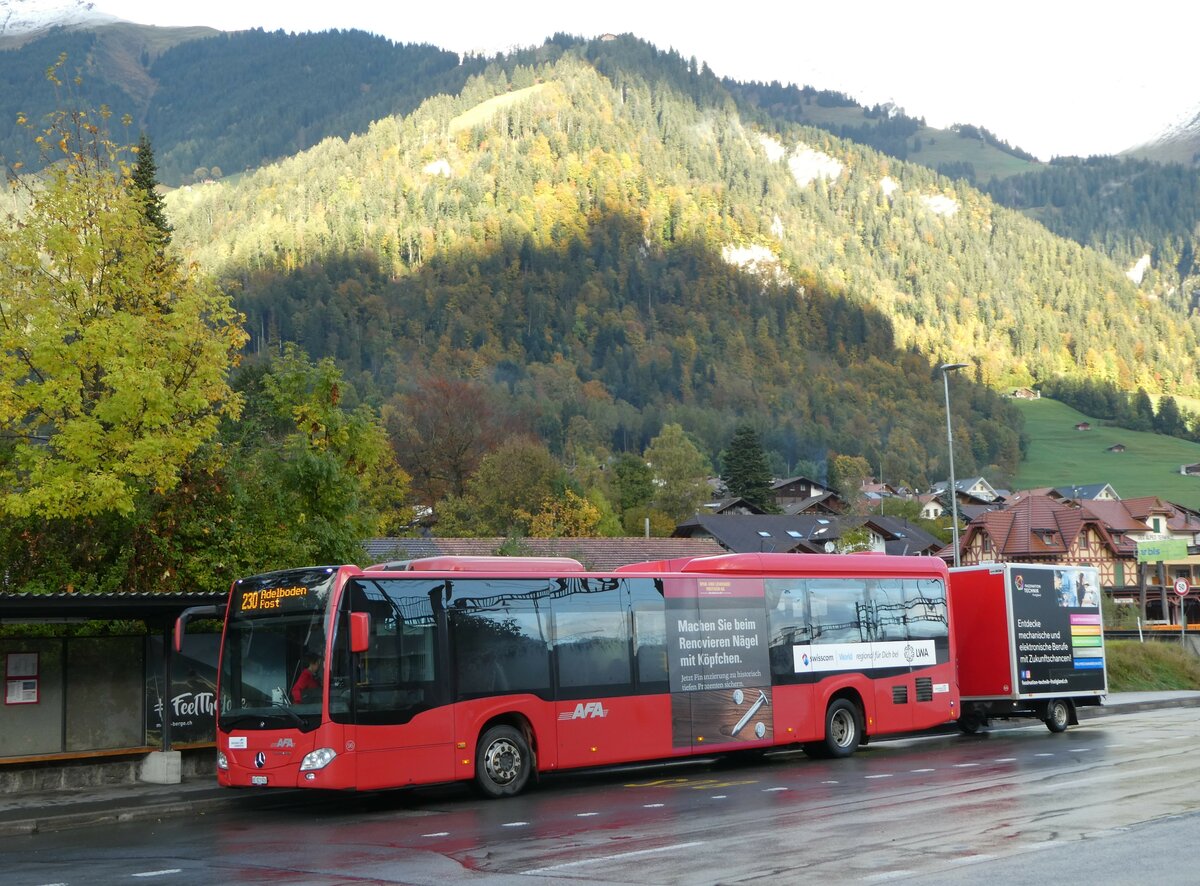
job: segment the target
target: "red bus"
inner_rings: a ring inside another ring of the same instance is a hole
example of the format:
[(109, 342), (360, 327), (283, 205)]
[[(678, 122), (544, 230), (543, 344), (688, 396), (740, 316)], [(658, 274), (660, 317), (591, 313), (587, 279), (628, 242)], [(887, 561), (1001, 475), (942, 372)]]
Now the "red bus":
[[(515, 795), (540, 773), (583, 767), (798, 745), (815, 757), (846, 757), (874, 736), (926, 729), (958, 719), (960, 705), (948, 608), (948, 570), (940, 558), (869, 555), (731, 554), (721, 556), (634, 564), (609, 573), (589, 573), (576, 561), (562, 558), (440, 557), (361, 569), (354, 566), (295, 569), (236, 580), (226, 609), (219, 674), (218, 779), (222, 785), (365, 790), (473, 779), (487, 796)], [(306, 665), (316, 676), (299, 679)]]

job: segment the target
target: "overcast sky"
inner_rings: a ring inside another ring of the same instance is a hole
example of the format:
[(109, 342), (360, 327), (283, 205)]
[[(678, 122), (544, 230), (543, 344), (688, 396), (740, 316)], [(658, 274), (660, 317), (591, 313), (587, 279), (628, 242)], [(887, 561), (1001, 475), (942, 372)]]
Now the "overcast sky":
[(449, 50), (495, 52), (539, 43), (557, 31), (590, 38), (607, 32), (629, 33), (707, 62), (716, 74), (742, 80), (774, 80), (843, 91), (866, 105), (891, 100), (935, 127), (971, 122), (1038, 156), (1108, 154), (1141, 144), (1200, 109), (1200, 82), (1193, 59), (1200, 30), (1200, 5), (1190, 0), (1036, 0), (1010, 0), (1004, 3), (958, 0), (782, 2), (669, 3), (627, 0), (510, 2), (463, 0), (448, 3), (375, 0), (169, 0), (96, 0), (99, 9), (145, 25), (205, 25), (225, 30), (259, 27), (297, 31), (357, 28), (403, 42), (430, 43)]

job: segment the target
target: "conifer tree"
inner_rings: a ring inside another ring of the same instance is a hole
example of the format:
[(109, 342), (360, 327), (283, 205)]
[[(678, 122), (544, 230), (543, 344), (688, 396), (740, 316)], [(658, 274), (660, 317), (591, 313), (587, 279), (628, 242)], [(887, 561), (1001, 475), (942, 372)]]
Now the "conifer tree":
[(772, 493), (772, 478), (766, 454), (756, 431), (750, 425), (743, 425), (737, 428), (722, 459), (724, 468), (721, 478), (729, 495), (739, 497), (758, 508), (769, 513), (775, 510)]
[(137, 145), (133, 150), (136, 156), (131, 172), (131, 183), (143, 200), (143, 216), (149, 224), (160, 232), (164, 246), (169, 242), (172, 229), (166, 218), (163, 197), (157, 190), (157, 168), (149, 138), (143, 133), (140, 137)]

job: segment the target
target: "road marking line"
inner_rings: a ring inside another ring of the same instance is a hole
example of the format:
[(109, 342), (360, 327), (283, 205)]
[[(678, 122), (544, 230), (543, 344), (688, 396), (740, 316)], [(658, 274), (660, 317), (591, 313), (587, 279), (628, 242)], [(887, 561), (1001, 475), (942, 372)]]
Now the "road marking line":
[(589, 817), (596, 816), (600, 813), (594, 812), (585, 812), (583, 813), (577, 813), (577, 817)]
[(1054, 756), (1054, 753), (1043, 752), (1035, 754), (1036, 757), (1050, 757)]
[(780, 792), (789, 790), (785, 787), (773, 787), (771, 788), (763, 789), (763, 792)]
[(875, 779), (880, 779), (893, 777), (893, 774), (889, 773), (885, 774), (868, 775), (864, 778), (868, 780)]
[(881, 882), (911, 876), (916, 872), (911, 870), (897, 870), (868, 876), (861, 879), (861, 882)]
[(442, 837), (449, 836), (449, 832), (436, 832), (422, 835), (423, 837), (428, 838)]
[(132, 877), (145, 878), (181, 873), (182, 869), (176, 868), (174, 869), (168, 869), (136, 873), (131, 874)]
[(511, 822), (502, 824), (502, 828), (503, 827), (511, 828), (516, 827), (528, 826), (530, 822), (522, 821), (518, 821), (516, 822)]
[(530, 875), (595, 863), (620, 860), (645, 855), (690, 848), (703, 845), (703, 841), (694, 841), (689, 843), (676, 844), (652, 849), (640, 850), (563, 863), (535, 869), (523, 871), (521, 875)]
[(726, 799), (728, 795), (714, 795), (710, 798), (713, 799)]
[(996, 857), (994, 854), (977, 854), (951, 859), (948, 863), (956, 865), (964, 865), (971, 864), (982, 861), (990, 860)]
[(980, 764), (976, 762), (967, 762), (965, 763), (953, 764), (953, 768), (966, 768), (979, 766)]
[(927, 773), (934, 772), (937, 770), (933, 768), (921, 768), (919, 769), (910, 770), (911, 773)]
[(1009, 757), (1004, 758), (998, 758), (993, 761), (999, 763), (1005, 763), (1016, 762), (1018, 758)]
[(820, 783), (822, 784), (831, 785), (835, 785), (841, 783), (836, 780), (827, 780)]

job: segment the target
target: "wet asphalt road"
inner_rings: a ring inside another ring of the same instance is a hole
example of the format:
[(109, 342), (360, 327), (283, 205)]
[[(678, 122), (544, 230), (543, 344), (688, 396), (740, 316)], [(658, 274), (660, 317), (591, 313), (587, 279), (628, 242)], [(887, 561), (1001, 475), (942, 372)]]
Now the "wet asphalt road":
[(1195, 869), (1179, 860), (1200, 822), (1200, 768), (1191, 763), (1192, 746), (1200, 728), (1200, 708), (1148, 711), (1087, 721), (1057, 736), (1035, 723), (976, 736), (944, 735), (875, 743), (847, 761), (816, 761), (792, 751), (747, 764), (713, 763), (553, 776), (525, 796), (505, 801), (483, 801), (461, 786), (360, 796), (313, 796), (308, 802), (281, 809), (226, 808), (189, 817), (6, 838), (0, 846), (0, 884), (211, 883), (612, 883), (675, 884), (829, 882), (951, 884), (985, 877), (1008, 884), (1082, 880), (1107, 883), (1195, 883)]

